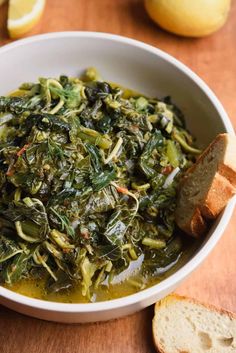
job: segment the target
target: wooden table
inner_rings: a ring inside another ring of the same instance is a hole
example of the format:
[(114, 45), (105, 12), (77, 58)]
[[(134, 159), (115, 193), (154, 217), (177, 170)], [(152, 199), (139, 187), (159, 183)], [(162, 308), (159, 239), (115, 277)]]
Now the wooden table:
[[(199, 39), (185, 39), (167, 33), (161, 30), (149, 19), (144, 10), (142, 0), (69, 0), (47, 0), (46, 10), (40, 23), (30, 34), (69, 30), (83, 30), (109, 32), (131, 37), (148, 43), (166, 51), (182, 61), (189, 66), (207, 82), (221, 100), (234, 124), (236, 126), (236, 1), (233, 0), (231, 13), (227, 24), (217, 33), (207, 38)], [(0, 352), (5, 353), (85, 353), (108, 353), (118, 352), (137, 353), (154, 352), (151, 331), (151, 321), (153, 314), (153, 306), (134, 315), (111, 322), (82, 325), (67, 325), (45, 322), (23, 316), (0, 306)], [(179, 293), (196, 297), (202, 300), (236, 311), (236, 236), (235, 232), (236, 224), (236, 212), (233, 217), (224, 235), (212, 253), (196, 272), (178, 289)], [(0, 45), (8, 42), (5, 26), (7, 10), (7, 4), (0, 9)]]

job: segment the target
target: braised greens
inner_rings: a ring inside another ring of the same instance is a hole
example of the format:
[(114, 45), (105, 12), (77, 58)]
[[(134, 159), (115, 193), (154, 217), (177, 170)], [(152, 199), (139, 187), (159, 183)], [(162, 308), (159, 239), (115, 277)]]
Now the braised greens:
[(88, 69), (82, 79), (62, 76), (58, 79), (40, 78), (38, 83), (26, 83), (8, 97), (0, 97), (0, 283), (11, 285), (25, 278), (45, 278), (45, 291), (56, 292), (80, 286), (82, 295), (91, 300), (95, 300), (96, 289), (108, 285), (133, 262), (138, 261), (139, 281), (130, 279), (134, 286), (144, 288), (148, 277), (162, 273), (179, 259), (183, 250), (183, 245), (174, 221), (176, 190), (182, 173), (194, 160), (199, 151), (193, 147), (192, 137), (185, 129), (182, 115), (168, 97), (162, 100), (147, 98), (102, 81), (94, 69)]

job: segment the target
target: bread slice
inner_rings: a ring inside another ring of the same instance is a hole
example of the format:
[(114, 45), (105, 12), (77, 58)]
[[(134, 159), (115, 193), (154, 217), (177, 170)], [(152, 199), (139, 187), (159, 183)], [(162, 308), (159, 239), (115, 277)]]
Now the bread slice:
[(193, 299), (172, 294), (155, 304), (155, 314), (152, 325), (153, 329), (153, 336), (156, 347), (160, 353), (231, 353), (236, 352), (236, 315), (232, 313), (209, 305), (205, 305)]
[(197, 161), (186, 173), (180, 185), (177, 202), (175, 217), (177, 225), (185, 232), (197, 238), (207, 230), (207, 219), (212, 219), (216, 218), (226, 205), (229, 200), (236, 192), (236, 136), (224, 133), (226, 134), (219, 134), (200, 156)]

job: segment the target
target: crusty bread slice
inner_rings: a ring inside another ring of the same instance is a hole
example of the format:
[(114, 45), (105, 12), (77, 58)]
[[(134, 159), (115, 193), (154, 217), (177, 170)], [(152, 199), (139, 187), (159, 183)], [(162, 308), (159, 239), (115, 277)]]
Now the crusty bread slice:
[(223, 209), (229, 200), (236, 192), (236, 136), (224, 133), (219, 135), (215, 139), (200, 156), (197, 161), (186, 173), (180, 185), (177, 202), (177, 206), (175, 215), (176, 223), (182, 230), (191, 235), (197, 237), (204, 233), (207, 229), (206, 219), (215, 219)]
[(218, 309), (212, 306), (203, 304), (195, 300), (173, 294), (166, 297), (155, 305), (155, 315), (153, 319), (153, 336), (156, 347), (160, 353), (231, 353), (236, 352), (236, 315), (222, 309)]

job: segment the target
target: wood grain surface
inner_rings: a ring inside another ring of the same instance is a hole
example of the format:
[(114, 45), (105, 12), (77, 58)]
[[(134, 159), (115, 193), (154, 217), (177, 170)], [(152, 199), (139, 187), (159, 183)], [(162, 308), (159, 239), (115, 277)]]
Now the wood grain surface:
[[(182, 61), (189, 66), (206, 81), (220, 99), (227, 111), (235, 127), (236, 124), (236, 1), (232, 0), (232, 8), (228, 22), (220, 31), (209, 37), (200, 39), (186, 39), (169, 34), (161, 30), (149, 19), (144, 10), (142, 0), (47, 0), (46, 10), (41, 21), (29, 35), (48, 32), (71, 30), (83, 30), (109, 32), (134, 38), (148, 43), (166, 51)], [(155, 351), (152, 341), (151, 328), (151, 321), (153, 314), (153, 306), (131, 316), (110, 322), (81, 325), (65, 325), (46, 322), (26, 317), (4, 308), (0, 306), (0, 352), (5, 353), (92, 353), (96, 352), (103, 353), (125, 352), (130, 353), (151, 353)], [(178, 290), (179, 293), (192, 296), (207, 302), (226, 307), (231, 310), (236, 311), (236, 212), (233, 217), (224, 235), (208, 258)], [(0, 8), (0, 45), (8, 43), (6, 27), (7, 5)]]

